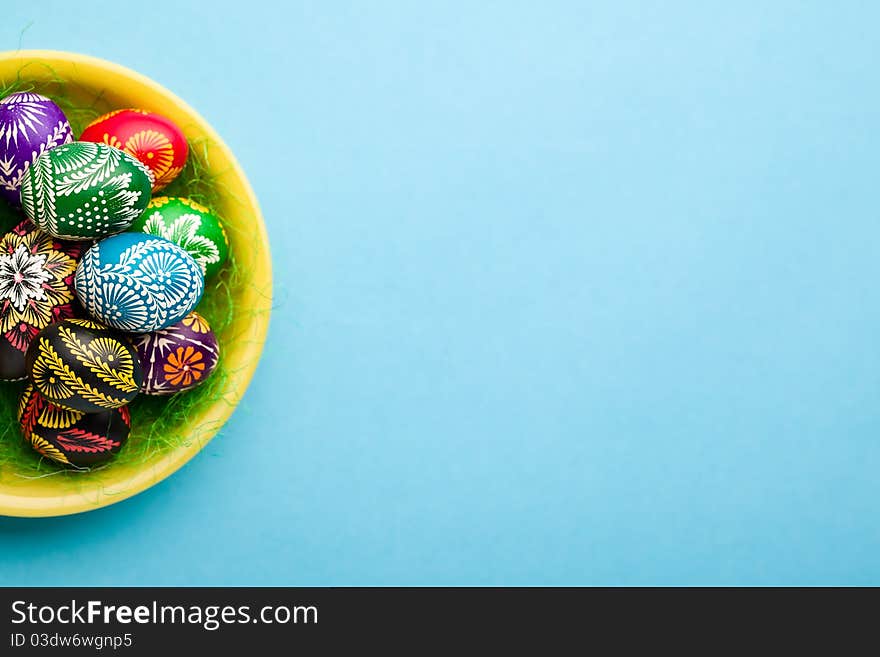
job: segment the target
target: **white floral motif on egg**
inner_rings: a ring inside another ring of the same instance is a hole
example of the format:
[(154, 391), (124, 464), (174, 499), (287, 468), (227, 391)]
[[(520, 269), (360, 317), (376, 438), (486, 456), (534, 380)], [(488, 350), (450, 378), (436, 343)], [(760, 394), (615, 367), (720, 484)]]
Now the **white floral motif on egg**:
[(124, 249), (116, 262), (101, 263), (101, 242), (94, 245), (85, 255), (76, 271), (75, 284), (77, 295), (90, 314), (109, 325), (120, 330), (138, 332), (153, 331), (186, 314), (195, 306), (202, 294), (204, 283), (200, 268), (190, 256), (178, 246), (162, 239), (157, 238), (143, 241)]
[(202, 223), (202, 218), (198, 214), (186, 213), (177, 218), (167, 227), (163, 220), (161, 212), (156, 211), (151, 214), (144, 227), (144, 232), (165, 238), (179, 245), (192, 255), (202, 268), (203, 274), (206, 270), (207, 265), (219, 262), (220, 258), (219, 250), (216, 244), (206, 237), (196, 234)]
[(45, 269), (46, 256), (42, 254), (32, 255), (24, 245), (19, 245), (13, 253), (0, 255), (0, 300), (8, 300), (17, 310), (22, 311), (29, 299), (45, 299), (43, 284), (52, 279), (52, 275)]

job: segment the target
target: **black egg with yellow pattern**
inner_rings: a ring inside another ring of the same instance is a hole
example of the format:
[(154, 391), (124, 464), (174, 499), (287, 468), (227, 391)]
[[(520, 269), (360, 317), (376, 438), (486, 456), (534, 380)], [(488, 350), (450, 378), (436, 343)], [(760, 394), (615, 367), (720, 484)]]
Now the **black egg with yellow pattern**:
[(36, 390), (50, 402), (61, 407), (86, 413), (95, 413), (124, 406), (136, 396), (143, 380), (141, 367), (133, 346), (125, 336), (91, 320), (71, 319), (48, 326), (37, 334), (27, 351), (26, 364), (29, 377)]

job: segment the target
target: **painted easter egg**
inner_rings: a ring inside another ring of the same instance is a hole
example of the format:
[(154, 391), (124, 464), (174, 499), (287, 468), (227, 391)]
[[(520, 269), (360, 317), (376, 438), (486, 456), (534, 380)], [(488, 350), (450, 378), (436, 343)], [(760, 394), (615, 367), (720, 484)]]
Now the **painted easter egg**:
[(194, 311), (180, 321), (162, 330), (134, 337), (134, 343), (143, 373), (142, 393), (153, 395), (166, 395), (190, 389), (199, 385), (212, 373), (218, 362), (219, 356), (218, 341), (206, 320)]
[(29, 376), (37, 391), (51, 403), (68, 409), (90, 413), (121, 407), (131, 401), (137, 394), (142, 382), (142, 373), (136, 352), (128, 339), (91, 320), (72, 319), (48, 326), (35, 337), (26, 353), (26, 364)]
[(18, 420), (24, 437), (36, 451), (46, 457), (62, 464), (77, 467), (89, 467), (108, 461), (118, 452), (128, 439), (131, 424), (129, 410), (126, 406), (94, 413), (84, 413), (60, 407), (50, 402), (29, 384), (19, 399)]
[(92, 240), (123, 231), (143, 212), (150, 200), (151, 172), (132, 156), (108, 145), (82, 142), (73, 142), (56, 148), (39, 156), (28, 169), (21, 184), (21, 202), (25, 214), (43, 230), (58, 238), (74, 240)]
[(184, 167), (188, 153), (187, 142), (182, 132), (170, 119), (158, 114), (136, 109), (121, 109), (103, 115), (87, 126), (80, 137), (81, 141), (98, 142), (119, 148), (132, 155), (152, 170), (154, 176), (153, 191), (158, 191), (174, 180)]
[(29, 220), (25, 220), (0, 239), (0, 380), (21, 380), (26, 377), (25, 354), (35, 335), (48, 325), (74, 316), (74, 302), (73, 281), (76, 264), (81, 252), (82, 245), (74, 242), (62, 242), (39, 230)]
[(22, 92), (9, 95), (0, 100), (0, 193), (8, 201), (17, 207), (20, 203), (19, 191), (24, 175), (34, 160), (44, 153), (58, 146), (71, 142), (73, 138), (70, 125), (62, 110), (50, 99), (39, 94), (27, 92)]
[(141, 233), (123, 233), (99, 241), (83, 254), (75, 272), (75, 292), (82, 305), (91, 316), (109, 326), (123, 331), (144, 333), (162, 329), (183, 319), (198, 304), (204, 289), (204, 278), (200, 267), (190, 255), (179, 246), (163, 238)]
[(227, 237), (218, 217), (205, 207), (186, 198), (170, 197), (156, 197), (151, 200), (146, 210), (132, 225), (129, 230), (163, 237), (177, 244), (187, 251), (201, 267), (205, 276), (209, 277), (218, 272), (227, 259), (229, 250)]

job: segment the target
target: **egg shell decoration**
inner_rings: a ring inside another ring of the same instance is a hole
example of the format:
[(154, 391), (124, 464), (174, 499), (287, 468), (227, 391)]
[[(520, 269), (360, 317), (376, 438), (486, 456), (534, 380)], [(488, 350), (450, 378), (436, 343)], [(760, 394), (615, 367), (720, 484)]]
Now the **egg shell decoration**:
[(82, 250), (81, 243), (60, 241), (39, 230), (29, 220), (25, 220), (0, 239), (0, 380), (18, 380), (26, 377), (25, 354), (29, 345), (40, 330), (50, 324), (74, 317), (74, 300), (73, 281), (75, 269)]
[(142, 393), (150, 395), (167, 395), (193, 388), (205, 381), (217, 365), (219, 358), (219, 347), (218, 342), (207, 321), (197, 313), (192, 312), (179, 322), (159, 331), (135, 337), (134, 342), (143, 373)]
[(77, 467), (90, 467), (106, 462), (118, 453), (129, 437), (131, 423), (129, 410), (126, 406), (94, 413), (84, 413), (63, 408), (48, 402), (30, 383), (19, 399), (18, 418), (23, 436), (38, 453), (61, 464)]
[(47, 151), (72, 141), (73, 137), (70, 124), (63, 112), (51, 99), (39, 94), (27, 92), (12, 93), (0, 100), (0, 193), (9, 202), (16, 206), (20, 204), (19, 191), (24, 175), (34, 160)]
[(185, 249), (201, 267), (205, 277), (210, 277), (219, 271), (227, 259), (229, 251), (228, 240), (219, 218), (207, 208), (186, 198), (170, 197), (156, 197), (151, 200), (145, 212), (130, 227), (130, 232), (141, 232), (166, 238)]
[(91, 316), (109, 326), (127, 332), (144, 333), (162, 329), (183, 319), (198, 304), (204, 289), (204, 278), (200, 267), (190, 255), (180, 247), (166, 239), (141, 233), (122, 233), (97, 242), (82, 257), (77, 267), (75, 277), (75, 292), (82, 305)]
[(108, 145), (83, 142), (73, 142), (48, 151), (36, 159), (26, 172), (21, 185), (21, 201), (24, 212), (41, 229), (58, 238), (73, 240), (92, 240), (126, 230), (140, 215), (149, 203), (152, 179), (150, 170), (129, 154)]
[(188, 153), (187, 142), (181, 130), (169, 119), (159, 114), (137, 109), (121, 109), (103, 115), (87, 126), (80, 137), (81, 141), (103, 143), (123, 150), (136, 158), (152, 170), (154, 176), (153, 191), (159, 191), (176, 178), (185, 165)]
[(72, 319), (48, 326), (35, 337), (26, 354), (26, 364), (29, 376), (37, 391), (50, 402), (67, 409), (91, 413), (120, 407), (131, 401), (137, 394), (142, 382), (142, 373), (136, 352), (126, 337), (90, 320)]

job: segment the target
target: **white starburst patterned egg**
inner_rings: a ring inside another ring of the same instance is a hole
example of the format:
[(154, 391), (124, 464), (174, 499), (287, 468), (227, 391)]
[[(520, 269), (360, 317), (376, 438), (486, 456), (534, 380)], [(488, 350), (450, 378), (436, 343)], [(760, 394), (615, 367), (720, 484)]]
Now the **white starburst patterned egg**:
[(197, 306), (204, 289), (204, 277), (201, 268), (187, 252), (167, 239), (139, 233), (123, 233), (98, 241), (83, 255), (75, 273), (75, 293), (83, 307), (97, 320), (119, 330), (136, 333), (152, 332), (178, 322)]
[(19, 205), (19, 191), (24, 175), (34, 160), (47, 151), (72, 141), (71, 127), (62, 110), (50, 99), (40, 94), (19, 91), (0, 99), (0, 193), (6, 200), (15, 205)]
[(25, 353), (38, 332), (49, 325), (74, 316), (74, 302), (73, 281), (75, 268), (82, 249), (80, 243), (62, 242), (39, 230), (29, 221), (25, 219), (0, 239), (0, 380), (15, 380), (25, 377)]

